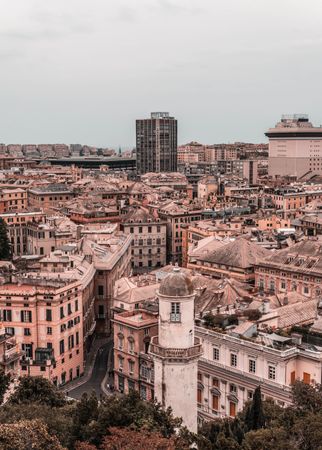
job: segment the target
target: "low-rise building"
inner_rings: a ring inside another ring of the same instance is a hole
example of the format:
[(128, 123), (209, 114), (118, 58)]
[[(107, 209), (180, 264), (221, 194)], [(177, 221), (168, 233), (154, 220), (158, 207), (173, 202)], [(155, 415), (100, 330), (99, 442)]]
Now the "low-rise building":
[[(215, 418), (228, 416), (235, 417), (244, 407), (246, 402), (251, 400), (255, 389), (260, 385), (262, 394), (265, 399), (271, 399), (281, 406), (289, 406), (292, 402), (291, 386), (297, 380), (301, 380), (307, 383), (320, 383), (322, 374), (322, 353), (320, 349), (311, 346), (297, 345), (291, 337), (284, 337), (277, 334), (257, 333), (256, 328), (253, 323), (245, 323), (235, 328), (232, 333), (222, 333), (200, 326), (196, 328), (196, 335), (202, 340), (204, 353), (199, 361), (198, 372), (198, 390), (197, 395), (200, 421), (207, 421)], [(251, 329), (251, 337), (255, 334), (255, 338), (244, 338), (245, 329)]]
[(194, 270), (198, 273), (205, 275), (209, 275), (216, 278), (231, 277), (235, 278), (240, 281), (253, 283), (255, 280), (255, 272), (254, 267), (258, 261), (270, 256), (270, 251), (251, 241), (243, 237), (241, 237), (225, 245), (215, 246), (214, 250), (194, 255), (194, 262), (188, 262), (187, 267)]
[(255, 264), (255, 285), (262, 291), (266, 292), (285, 293), (286, 296), (288, 292), (295, 291), (307, 297), (314, 297), (321, 294), (322, 272), (322, 264), (321, 251), (322, 243), (318, 240), (304, 240), (284, 249), (274, 252), (259, 260)]
[(28, 191), (28, 202), (30, 207), (41, 208), (45, 210), (55, 208), (53, 209), (57, 209), (60, 203), (68, 201), (75, 197), (74, 193), (70, 188), (70, 187), (64, 184), (50, 184), (42, 187), (41, 186), (30, 188)]
[(154, 376), (153, 361), (150, 355), (148, 354), (150, 341), (152, 337), (157, 335), (158, 331), (158, 319), (157, 314), (149, 312), (145, 310), (136, 309), (132, 311), (126, 311), (115, 315), (113, 320), (114, 330), (114, 386), (119, 392), (128, 393), (132, 390), (138, 391), (142, 399), (146, 400), (150, 400), (154, 398)]

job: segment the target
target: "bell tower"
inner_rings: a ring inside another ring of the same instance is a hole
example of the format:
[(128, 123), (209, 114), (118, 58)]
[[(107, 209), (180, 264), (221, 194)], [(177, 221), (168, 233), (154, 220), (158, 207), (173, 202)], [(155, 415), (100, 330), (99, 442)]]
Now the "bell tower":
[(190, 278), (182, 272), (180, 268), (176, 266), (163, 280), (157, 293), (159, 301), (159, 334), (151, 339), (150, 352), (154, 359), (155, 383), (154, 381), (155, 396), (163, 407), (172, 407), (174, 416), (183, 418), (183, 423), (191, 432), (197, 432), (197, 369), (198, 359), (202, 353), (202, 346), (199, 338), (194, 336), (194, 306), (195, 292)]

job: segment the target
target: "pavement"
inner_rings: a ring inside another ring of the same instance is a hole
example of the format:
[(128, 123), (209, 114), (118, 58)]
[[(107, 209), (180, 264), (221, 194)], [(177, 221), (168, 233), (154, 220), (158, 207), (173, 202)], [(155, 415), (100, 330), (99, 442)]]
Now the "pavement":
[(109, 377), (109, 371), (113, 369), (110, 365), (112, 362), (112, 356), (113, 342), (110, 340), (99, 347), (95, 352), (91, 366), (87, 368), (87, 375), (80, 379), (77, 385), (66, 385), (64, 391), (69, 398), (80, 399), (83, 393), (87, 393), (89, 394), (93, 391), (95, 391), (98, 398), (102, 395), (107, 395), (111, 393), (107, 388), (107, 384), (110, 382)]

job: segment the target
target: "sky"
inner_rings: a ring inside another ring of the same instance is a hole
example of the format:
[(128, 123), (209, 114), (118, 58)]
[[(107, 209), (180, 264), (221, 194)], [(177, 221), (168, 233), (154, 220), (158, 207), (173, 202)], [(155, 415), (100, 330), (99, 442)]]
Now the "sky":
[(178, 119), (178, 142), (182, 144), (193, 140), (208, 144), (234, 141), (265, 142), (264, 132), (275, 124), (283, 113), (307, 113), (315, 125), (322, 124), (322, 4), (320, 0), (179, 0), (0, 0), (0, 143), (79, 143), (103, 147), (132, 148), (135, 144), (135, 119), (149, 117), (151, 111), (168, 111)]

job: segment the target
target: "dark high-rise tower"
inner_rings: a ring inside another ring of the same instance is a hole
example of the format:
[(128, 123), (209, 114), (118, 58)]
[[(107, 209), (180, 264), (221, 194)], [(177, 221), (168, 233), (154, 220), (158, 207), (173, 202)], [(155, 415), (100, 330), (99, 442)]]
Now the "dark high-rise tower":
[(149, 172), (177, 172), (177, 121), (174, 117), (170, 117), (168, 112), (153, 112), (150, 119), (136, 120), (136, 144), (137, 166), (137, 174), (143, 174)]

